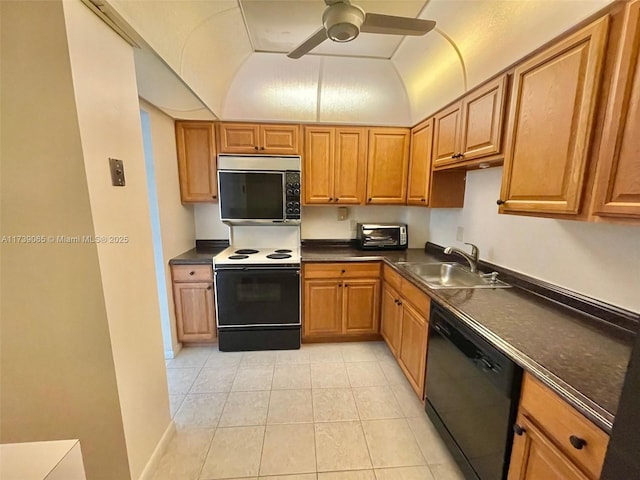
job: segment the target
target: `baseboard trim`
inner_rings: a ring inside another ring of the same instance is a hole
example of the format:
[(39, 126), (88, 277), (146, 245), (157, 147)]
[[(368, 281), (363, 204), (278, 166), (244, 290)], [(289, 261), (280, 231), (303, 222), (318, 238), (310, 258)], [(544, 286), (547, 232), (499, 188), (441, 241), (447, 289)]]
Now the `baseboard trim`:
[(150, 480), (153, 478), (154, 474), (158, 467), (162, 457), (166, 451), (169, 444), (173, 438), (176, 432), (176, 427), (174, 421), (171, 420), (165, 431), (149, 459), (138, 480)]

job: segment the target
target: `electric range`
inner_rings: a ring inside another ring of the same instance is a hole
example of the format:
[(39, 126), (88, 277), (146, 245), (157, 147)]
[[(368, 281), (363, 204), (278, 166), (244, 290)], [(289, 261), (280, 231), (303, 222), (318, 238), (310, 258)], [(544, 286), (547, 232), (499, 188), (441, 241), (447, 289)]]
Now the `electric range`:
[[(254, 227), (253, 233), (244, 235), (243, 241), (238, 241), (217, 255), (213, 260), (216, 297), (216, 317), (218, 329), (219, 347), (220, 351), (235, 351), (299, 349), (301, 340), (300, 289), (300, 253), (299, 240), (288, 238), (283, 227), (275, 235), (269, 235), (268, 227)], [(255, 243), (264, 245), (254, 248)]]

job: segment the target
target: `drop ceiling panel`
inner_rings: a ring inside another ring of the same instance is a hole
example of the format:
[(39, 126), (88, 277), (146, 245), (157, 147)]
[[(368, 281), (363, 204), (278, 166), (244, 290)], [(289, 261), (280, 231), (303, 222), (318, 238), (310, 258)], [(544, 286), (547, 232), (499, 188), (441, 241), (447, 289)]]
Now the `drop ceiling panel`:
[[(292, 50), (322, 26), (322, 15), (327, 5), (321, 0), (289, 1), (285, 0), (240, 0), (250, 37), (256, 51), (286, 53)], [(311, 52), (315, 54), (346, 55), (367, 57), (390, 58), (404, 36), (363, 34), (351, 42), (340, 44), (327, 40)], [(415, 1), (405, 0), (395, 1), (357, 0), (353, 2), (367, 12), (401, 16), (416, 17), (426, 2), (422, 0)]]

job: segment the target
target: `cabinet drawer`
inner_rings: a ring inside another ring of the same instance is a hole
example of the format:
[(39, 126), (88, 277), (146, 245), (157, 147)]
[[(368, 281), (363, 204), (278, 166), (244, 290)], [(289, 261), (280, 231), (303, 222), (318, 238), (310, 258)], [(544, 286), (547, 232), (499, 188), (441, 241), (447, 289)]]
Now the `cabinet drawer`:
[(383, 276), (385, 281), (387, 282), (397, 290), (401, 290), (401, 285), (402, 279), (401, 275), (392, 268), (387, 265), (383, 265)]
[(418, 310), (424, 317), (427, 322), (430, 317), (430, 297), (412, 284), (409, 281), (402, 279), (401, 291), (402, 296)]
[(379, 278), (380, 274), (380, 262), (349, 262), (347, 263), (308, 263), (304, 265), (304, 279), (319, 278)]
[[(529, 375), (525, 373), (521, 398), (521, 408), (525, 411), (525, 415), (547, 434), (562, 450), (569, 457), (589, 473), (592, 478), (599, 478), (603, 463), (609, 439), (607, 435), (547, 387)], [(586, 442), (582, 448), (578, 449), (573, 446), (570, 439), (573, 435)]]
[(172, 270), (173, 282), (213, 282), (213, 277), (212, 266), (206, 265), (173, 265)]

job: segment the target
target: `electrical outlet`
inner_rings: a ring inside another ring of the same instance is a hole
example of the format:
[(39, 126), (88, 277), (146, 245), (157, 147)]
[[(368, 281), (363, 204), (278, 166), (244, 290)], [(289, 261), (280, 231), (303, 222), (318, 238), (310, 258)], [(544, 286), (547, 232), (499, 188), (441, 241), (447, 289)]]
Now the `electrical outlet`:
[(462, 242), (464, 241), (464, 227), (460, 226), (458, 226), (456, 230), (456, 240)]

